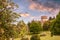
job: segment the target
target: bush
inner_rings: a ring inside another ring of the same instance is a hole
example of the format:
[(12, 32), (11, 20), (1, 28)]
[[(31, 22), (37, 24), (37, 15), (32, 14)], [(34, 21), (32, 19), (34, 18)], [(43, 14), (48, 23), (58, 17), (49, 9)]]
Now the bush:
[(36, 35), (34, 35), (29, 39), (32, 40), (40, 40), (40, 36)]

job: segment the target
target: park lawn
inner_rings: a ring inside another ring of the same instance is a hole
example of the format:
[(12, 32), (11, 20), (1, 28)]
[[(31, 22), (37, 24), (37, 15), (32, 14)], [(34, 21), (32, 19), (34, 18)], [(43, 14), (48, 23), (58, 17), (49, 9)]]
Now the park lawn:
[(41, 37), (41, 40), (60, 40), (60, 36), (55, 36), (51, 37), (47, 36), (45, 37)]
[[(60, 36), (55, 36), (51, 37), (51, 35), (49, 31), (45, 32), (41, 32), (44, 34), (46, 34), (46, 36), (41, 36), (40, 39), (43, 40), (60, 40)], [(15, 40), (20, 40), (20, 38), (16, 38)], [(30, 37), (29, 35), (28, 37)]]
[[(60, 40), (60, 36), (54, 36), (52, 37), (47, 36), (43, 37), (39, 37), (42, 39), (40, 40)], [(16, 38), (15, 40), (20, 40), (20, 38)]]
[(20, 38), (16, 38), (15, 40), (20, 40)]
[(51, 37), (51, 33), (48, 31), (42, 33), (46, 34), (46, 36), (43, 36), (39, 38), (42, 40), (60, 40), (60, 36), (55, 36)]

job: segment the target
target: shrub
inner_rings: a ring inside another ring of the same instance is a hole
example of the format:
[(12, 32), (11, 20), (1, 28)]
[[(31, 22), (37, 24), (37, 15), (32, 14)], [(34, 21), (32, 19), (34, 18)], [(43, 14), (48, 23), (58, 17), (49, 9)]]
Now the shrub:
[(40, 36), (36, 35), (34, 35), (29, 39), (32, 40), (40, 40)]

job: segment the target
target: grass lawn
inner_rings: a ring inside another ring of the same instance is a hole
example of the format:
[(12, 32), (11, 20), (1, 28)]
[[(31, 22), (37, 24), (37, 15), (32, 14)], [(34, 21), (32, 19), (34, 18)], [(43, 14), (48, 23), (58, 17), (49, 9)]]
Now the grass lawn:
[(60, 36), (55, 36), (51, 37), (51, 35), (49, 31), (45, 32), (42, 32), (47, 35), (45, 36), (40, 37), (41, 39), (42, 40), (60, 40)]
[[(40, 34), (46, 34), (46, 36), (41, 36), (40, 39), (43, 40), (60, 40), (60, 36), (55, 36), (51, 37), (51, 35), (49, 31), (45, 31), (47, 32), (43, 32)], [(16, 38), (15, 40), (20, 40), (20, 38)], [(29, 36), (28, 35), (28, 37), (29, 37)]]

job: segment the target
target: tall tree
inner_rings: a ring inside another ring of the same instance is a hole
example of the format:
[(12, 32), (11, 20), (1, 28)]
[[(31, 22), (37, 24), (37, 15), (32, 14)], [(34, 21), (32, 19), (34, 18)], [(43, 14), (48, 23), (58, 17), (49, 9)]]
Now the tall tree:
[(39, 34), (41, 32), (42, 28), (41, 27), (41, 23), (37, 21), (32, 21), (30, 24), (29, 29), (31, 34)]
[[(14, 30), (13, 29), (12, 26), (11, 26), (13, 22), (15, 22), (17, 17), (18, 18), (20, 15), (18, 15), (18, 14), (12, 11), (16, 5), (16, 4), (13, 3), (12, 1), (9, 0), (0, 0), (0, 40), (3, 40), (3, 38), (8, 38), (6, 40), (9, 40), (9, 38), (11, 38), (12, 37), (12, 35), (15, 35), (13, 34)], [(5, 40), (5, 39), (4, 40)]]
[(60, 35), (60, 11), (59, 13), (56, 17), (56, 18), (53, 22), (51, 28), (51, 34), (54, 35)]
[(42, 30), (41, 24), (40, 21), (34, 21), (34, 20), (30, 23), (28, 23), (30, 34), (32, 34), (31, 40), (40, 40), (40, 35), (39, 37), (38, 33), (39, 35)]
[(18, 21), (17, 28), (18, 26), (18, 31), (20, 34), (21, 38), (25, 37), (25, 34), (26, 36), (28, 32), (28, 28), (27, 25), (23, 22), (25, 21), (20, 21), (19, 23)]

